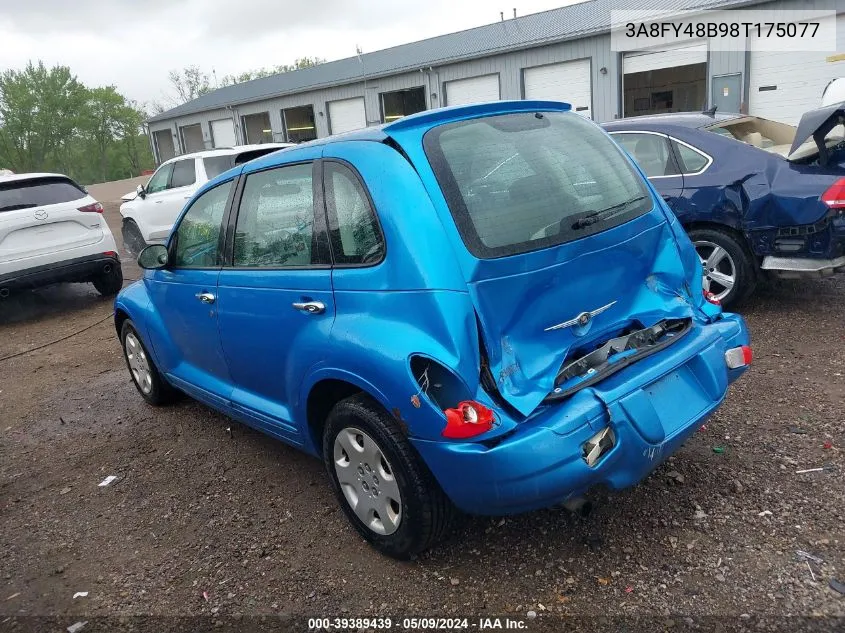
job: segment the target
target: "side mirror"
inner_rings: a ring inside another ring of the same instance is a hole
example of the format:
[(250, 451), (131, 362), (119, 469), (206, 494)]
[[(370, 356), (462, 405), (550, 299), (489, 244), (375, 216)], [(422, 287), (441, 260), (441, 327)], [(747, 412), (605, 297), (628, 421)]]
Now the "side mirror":
[(142, 250), (138, 257), (138, 264), (142, 269), (151, 270), (164, 268), (168, 262), (168, 251), (166, 246), (162, 244), (152, 244)]
[(136, 192), (138, 196), (143, 200), (146, 196), (146, 191), (143, 184), (139, 184), (136, 189)]

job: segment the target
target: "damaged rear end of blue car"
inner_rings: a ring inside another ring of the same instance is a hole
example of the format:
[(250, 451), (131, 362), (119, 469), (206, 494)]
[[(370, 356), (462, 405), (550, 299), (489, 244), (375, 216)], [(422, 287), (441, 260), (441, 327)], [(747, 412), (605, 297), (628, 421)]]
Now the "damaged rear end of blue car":
[(703, 296), (699, 258), (684, 231), (640, 173), (600, 129), (561, 104), (521, 102), (426, 113), (386, 126), (385, 131), (413, 164), (448, 235), (453, 257), (467, 286), (466, 304), (453, 315), (469, 322), (455, 360), (418, 352), (409, 363), (419, 389), (410, 418), (437, 416), (447, 419), (441, 437), (412, 437), (413, 444), (451, 500), (462, 510), (483, 515), (521, 512), (565, 502), (600, 484), (617, 490), (637, 483), (683, 444), (723, 402), (729, 385), (745, 371), (751, 359), (748, 331), (741, 316), (725, 313)]

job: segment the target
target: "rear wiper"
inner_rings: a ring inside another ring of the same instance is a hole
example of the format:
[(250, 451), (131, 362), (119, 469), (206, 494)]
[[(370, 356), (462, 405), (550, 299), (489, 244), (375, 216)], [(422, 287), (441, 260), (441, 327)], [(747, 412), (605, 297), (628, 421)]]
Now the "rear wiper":
[(614, 215), (631, 204), (639, 201), (645, 199), (645, 196), (639, 196), (601, 210), (595, 211), (584, 216), (575, 221), (570, 227), (574, 230), (578, 230), (589, 226)]
[(0, 207), (0, 211), (6, 211), (17, 210), (35, 207), (39, 205), (29, 203), (31, 204), (14, 204)]

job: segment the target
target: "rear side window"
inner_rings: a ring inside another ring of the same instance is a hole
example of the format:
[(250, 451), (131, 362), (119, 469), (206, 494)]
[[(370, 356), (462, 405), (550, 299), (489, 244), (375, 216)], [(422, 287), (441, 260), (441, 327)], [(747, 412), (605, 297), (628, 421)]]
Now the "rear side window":
[(246, 179), (239, 208), (235, 234), (233, 263), (235, 267), (284, 267), (307, 266), (317, 262), (312, 259), (314, 232), (314, 217), (312, 163), (287, 166), (249, 174)]
[(385, 250), (381, 232), (368, 198), (356, 174), (348, 166), (335, 162), (325, 162), (324, 178), (332, 249), (335, 263), (350, 265), (363, 265), (376, 263), (383, 258)]
[(662, 135), (643, 133), (613, 133), (613, 137), (631, 156), (649, 178), (656, 177), (677, 175), (680, 173), (671, 151), (668, 138)]
[(87, 194), (70, 179), (53, 177), (0, 183), (0, 212), (71, 202), (84, 198)]
[(424, 137), (424, 148), (467, 248), (477, 257), (490, 258), (512, 255), (557, 245), (609, 229), (648, 212), (653, 204), (644, 182), (616, 145), (594, 124), (571, 112), (517, 113), (455, 122), (434, 128)]
[(690, 147), (684, 144), (673, 141), (673, 145), (680, 162), (682, 163), (681, 168), (684, 174), (696, 174), (706, 168), (709, 162), (709, 158), (697, 150)]
[(210, 180), (218, 176), (234, 166), (233, 156), (229, 155), (223, 155), (217, 156), (203, 158), (203, 162), (207, 178)]
[(175, 162), (169, 188), (177, 188), (191, 185), (196, 182), (195, 163), (195, 159), (188, 159)]

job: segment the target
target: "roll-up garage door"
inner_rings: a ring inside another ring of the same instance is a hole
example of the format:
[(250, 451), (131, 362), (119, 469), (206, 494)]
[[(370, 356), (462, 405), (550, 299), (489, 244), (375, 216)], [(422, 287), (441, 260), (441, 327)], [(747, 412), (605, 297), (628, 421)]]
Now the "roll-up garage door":
[(772, 51), (760, 50), (756, 38), (751, 40), (749, 103), (749, 114), (797, 126), (803, 112), (820, 107), (824, 89), (831, 80), (845, 76), (845, 15), (839, 15), (836, 22), (837, 51)]
[(445, 82), (446, 105), (457, 105), (475, 103), (500, 100), (499, 79), (498, 75), (494, 74)]
[(624, 73), (627, 74), (703, 63), (707, 63), (707, 44), (697, 44), (693, 45), (674, 47), (657, 51), (638, 51), (624, 54)]
[(337, 134), (366, 127), (366, 121), (365, 106), (363, 97), (353, 98), (329, 102), (328, 105), (330, 129), (332, 134)]
[(574, 111), (589, 118), (591, 117), (591, 65), (589, 59), (571, 61), (523, 69), (524, 95), (526, 99), (536, 99), (568, 102)]
[(210, 121), (210, 125), (212, 133), (213, 146), (216, 148), (223, 147), (231, 147), (237, 145), (233, 121), (230, 119)]
[(203, 138), (202, 129), (200, 124), (194, 124), (180, 127), (183, 150), (186, 153), (190, 153), (204, 150), (205, 146)]

